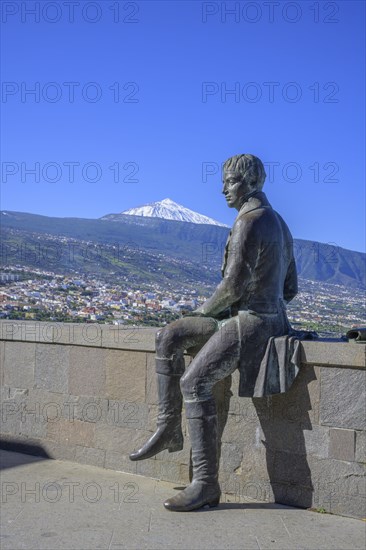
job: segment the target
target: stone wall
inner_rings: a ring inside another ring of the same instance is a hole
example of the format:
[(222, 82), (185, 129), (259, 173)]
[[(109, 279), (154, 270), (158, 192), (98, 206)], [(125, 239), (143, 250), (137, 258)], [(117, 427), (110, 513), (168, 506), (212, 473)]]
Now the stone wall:
[[(157, 400), (154, 366), (154, 329), (128, 329), (116, 326), (0, 321), (0, 339), (2, 434), (2, 447), (158, 478), (183, 484), (189, 482), (190, 462), (190, 447), (184, 419), (185, 447), (178, 453), (162, 452), (154, 458), (139, 462), (130, 462), (127, 455), (146, 440), (156, 428)], [(233, 494), (238, 500), (246, 497), (269, 502), (273, 501), (304, 507), (322, 508), (329, 512), (358, 517), (365, 515), (365, 368), (365, 344), (319, 341), (302, 343), (302, 369), (291, 390), (286, 394), (259, 399), (239, 398), (237, 372), (215, 387), (220, 423), (220, 482), (224, 492)]]

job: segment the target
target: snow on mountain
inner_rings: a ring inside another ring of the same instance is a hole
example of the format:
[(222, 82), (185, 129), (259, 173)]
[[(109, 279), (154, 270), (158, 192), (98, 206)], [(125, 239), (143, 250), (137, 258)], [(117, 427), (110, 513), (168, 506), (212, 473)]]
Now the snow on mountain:
[(228, 227), (228, 226), (209, 217), (202, 215), (172, 201), (172, 200), (168, 198), (161, 201), (159, 201), (142, 206), (134, 208), (121, 212), (121, 214), (148, 217), (154, 217), (172, 220), (188, 222), (199, 224), (209, 224), (219, 226)]

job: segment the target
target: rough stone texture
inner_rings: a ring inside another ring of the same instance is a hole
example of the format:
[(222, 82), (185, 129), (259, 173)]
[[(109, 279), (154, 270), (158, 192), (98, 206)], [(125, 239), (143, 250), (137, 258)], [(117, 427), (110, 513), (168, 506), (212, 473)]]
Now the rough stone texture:
[(106, 357), (106, 394), (108, 398), (132, 403), (137, 401), (141, 402), (145, 402), (146, 389), (146, 354), (142, 352), (119, 351), (109, 350)]
[(364, 518), (366, 514), (366, 487), (365, 466), (354, 462), (351, 463), (333, 459), (328, 459), (320, 460), (309, 455), (309, 464), (313, 489), (313, 506), (317, 508), (323, 508), (327, 511), (335, 514), (346, 515), (357, 517)]
[(364, 431), (357, 431), (356, 434), (356, 439), (355, 460), (358, 462), (362, 463), (366, 465), (366, 432)]
[(105, 353), (100, 349), (84, 347), (72, 346), (70, 350), (70, 361), (69, 384), (69, 393), (75, 395), (87, 395), (101, 397), (105, 396), (105, 366), (104, 368)]
[(49, 344), (53, 342), (55, 333), (61, 333), (63, 329), (67, 327), (67, 324), (48, 322), (20, 321), (0, 321), (0, 333), (1, 339), (9, 341), (34, 342), (43, 342)]
[(92, 447), (94, 443), (94, 439), (95, 425), (89, 422), (84, 422), (77, 420), (70, 422), (67, 420), (62, 419), (55, 423), (47, 423), (47, 438), (58, 443), (75, 445), (77, 444)]
[(329, 435), (330, 436), (329, 443), (329, 458), (334, 458), (338, 460), (341, 460), (353, 462), (355, 459), (355, 431), (351, 430), (331, 428)]
[(155, 349), (155, 336), (157, 329), (152, 328), (130, 327), (110, 325), (102, 325), (102, 346), (113, 349), (140, 351), (151, 351)]
[(20, 388), (33, 388), (34, 382), (35, 352), (36, 345), (33, 343), (24, 343), (21, 345), (11, 342), (5, 342), (4, 359), (4, 384), (11, 387)]
[(0, 341), (0, 386), (2, 387), (4, 384), (4, 357), (5, 343), (4, 341)]
[(148, 405), (141, 402), (132, 402), (109, 400), (108, 402), (107, 423), (111, 425), (133, 429), (139, 429), (146, 430), (148, 422), (147, 420), (148, 416)]
[(146, 400), (148, 404), (154, 405), (158, 405), (158, 399), (156, 378), (155, 365), (155, 354), (148, 353), (146, 357), (147, 358), (146, 367)]
[(365, 430), (366, 426), (366, 402), (365, 398), (366, 378), (366, 372), (360, 370), (323, 368), (321, 372), (321, 391), (320, 424), (342, 428)]
[(124, 455), (119, 452), (111, 451), (107, 450), (105, 457), (105, 468), (111, 469), (128, 473), (136, 474), (136, 467), (137, 463), (130, 461), (127, 455)]
[(36, 344), (36, 351), (35, 374), (35, 388), (43, 388), (54, 392), (67, 393), (68, 389), (68, 382), (69, 360), (70, 348), (67, 346), (54, 345)]
[(107, 421), (109, 410), (109, 399), (90, 396), (84, 396), (66, 395), (63, 405), (63, 412), (62, 416), (67, 420), (72, 421), (76, 419), (85, 422), (97, 423), (102, 422), (103, 423)]
[(72, 461), (76, 461), (76, 446), (72, 445), (67, 442), (63, 444), (48, 440), (42, 440), (41, 444), (43, 448), (50, 458), (57, 459)]
[(69, 344), (77, 346), (97, 347), (101, 347), (103, 326), (93, 323), (87, 324), (55, 323), (53, 342), (59, 344)]
[(347, 342), (324, 342), (320, 341), (306, 341), (302, 342), (302, 363), (312, 365), (340, 366), (365, 369), (366, 361), (366, 346), (353, 341)]
[(130, 429), (126, 427), (121, 427), (119, 426), (99, 423), (95, 425), (95, 447), (111, 451), (119, 452), (122, 454), (127, 455), (144, 442), (147, 437), (151, 436), (151, 433), (143, 430)]
[(91, 448), (89, 447), (85, 447), (78, 445), (76, 445), (75, 460), (76, 461), (83, 464), (89, 464), (95, 466), (104, 467), (106, 451), (102, 449)]

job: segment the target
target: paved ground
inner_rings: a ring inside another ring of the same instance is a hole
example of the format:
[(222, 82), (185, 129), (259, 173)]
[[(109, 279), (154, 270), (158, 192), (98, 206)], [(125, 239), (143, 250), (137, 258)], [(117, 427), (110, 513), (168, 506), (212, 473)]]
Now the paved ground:
[(54, 550), (58, 549), (77, 550), (101, 549), (110, 550), (135, 549), (292, 549), (334, 549), (339, 550), (364, 549), (366, 545), (365, 531), (366, 525), (363, 521), (307, 511), (286, 506), (265, 504), (252, 501), (244, 503), (230, 502), (228, 496), (224, 496), (219, 508), (186, 513), (174, 513), (166, 511), (162, 505), (163, 500), (174, 494), (176, 489), (174, 484), (69, 462), (41, 459), (27, 455), (1, 451), (2, 524), (1, 531), (1, 550), (41, 549)]

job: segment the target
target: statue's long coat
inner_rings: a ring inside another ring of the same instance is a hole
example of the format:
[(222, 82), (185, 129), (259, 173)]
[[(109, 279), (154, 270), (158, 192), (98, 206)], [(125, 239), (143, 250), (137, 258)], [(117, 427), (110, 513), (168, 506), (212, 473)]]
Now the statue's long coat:
[(207, 316), (218, 317), (225, 311), (230, 311), (230, 317), (237, 317), (241, 345), (239, 366), (240, 376), (239, 396), (254, 396), (258, 394), (255, 389), (261, 365), (263, 378), (263, 359), (269, 338), (288, 334), (290, 327), (287, 318), (285, 304), (294, 298), (297, 293), (297, 275), (293, 252), (293, 239), (286, 224), (278, 213), (272, 209), (264, 193), (259, 192), (243, 205), (239, 212), (229, 236), (225, 249), (222, 271), (223, 278), (214, 293), (199, 309)]

